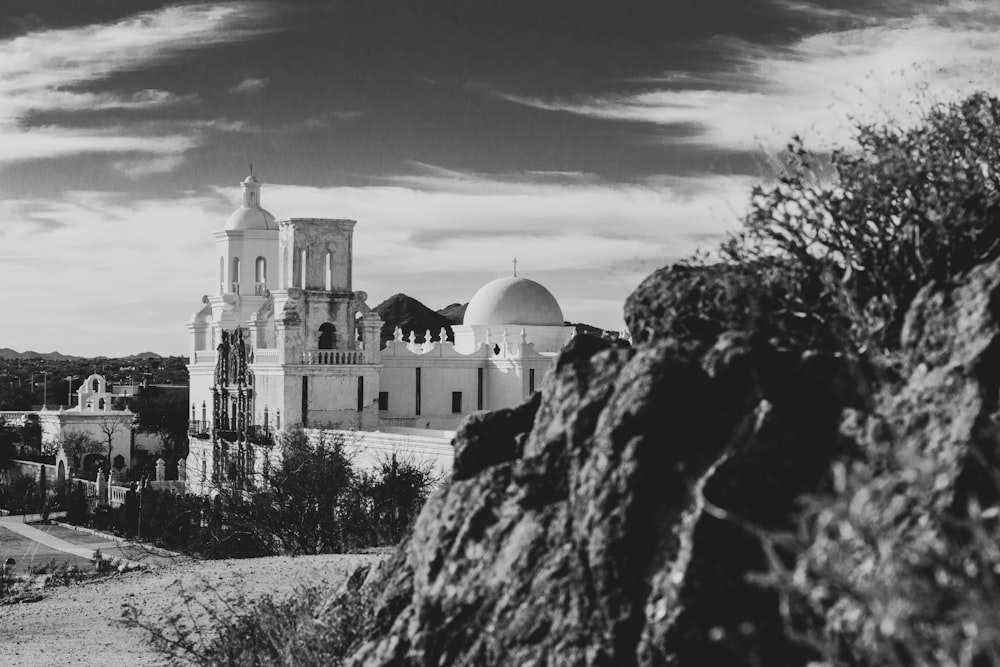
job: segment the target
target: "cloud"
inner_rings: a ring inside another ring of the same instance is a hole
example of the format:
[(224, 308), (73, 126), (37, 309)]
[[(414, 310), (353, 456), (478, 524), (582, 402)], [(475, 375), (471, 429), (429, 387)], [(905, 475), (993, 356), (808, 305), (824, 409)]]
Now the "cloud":
[(57, 29), (38, 29), (0, 43), (0, 163), (37, 158), (48, 158), (80, 153), (150, 153), (165, 167), (164, 153), (178, 156), (199, 142), (196, 128), (179, 137), (126, 126), (109, 129), (32, 124), (32, 117), (42, 112), (125, 110), (149, 110), (195, 101), (195, 96), (156, 89), (91, 91), (87, 87), (121, 72), (132, 71), (177, 58), (192, 50), (249, 39), (264, 32), (265, 18), (277, 11), (273, 5), (253, 2), (177, 5), (124, 18), (115, 22)]
[(249, 95), (258, 93), (268, 86), (269, 78), (246, 78), (231, 88), (229, 92), (234, 94)]
[[(912, 121), (928, 103), (950, 100), (976, 90), (994, 88), (1000, 60), (1000, 40), (995, 39), (1000, 22), (1000, 5), (994, 2), (954, 2), (937, 9), (920, 6), (924, 11), (909, 17), (881, 20), (859, 19), (860, 26), (813, 34), (784, 47), (766, 47), (729, 40), (725, 45), (730, 65), (728, 70), (709, 75), (666, 71), (662, 77), (644, 82), (641, 92), (564, 98), (530, 97), (500, 92), (506, 100), (533, 107), (619, 121), (694, 127), (694, 131), (664, 141), (709, 145), (729, 149), (778, 148), (794, 134), (801, 134), (819, 146), (844, 145), (853, 136), (852, 119)], [(807, 3), (784, 3), (794, 9), (819, 13), (826, 11)]]
[[(358, 219), (354, 240), (354, 280), (356, 288), (368, 291), (372, 305), (401, 290), (435, 306), (466, 300), (486, 281), (509, 273), (513, 256), (517, 256), (519, 274), (541, 280), (562, 300), (567, 318), (620, 329), (622, 300), (650, 270), (686, 255), (707, 240), (696, 235), (720, 235), (732, 228), (748, 197), (749, 179), (734, 177), (668, 179), (628, 185), (610, 183), (585, 174), (542, 175), (462, 173), (427, 167), (424, 174), (377, 186), (321, 188), (264, 183), (262, 202), (279, 217), (345, 217)], [(0, 199), (3, 249), (19, 248), (19, 262), (0, 261), (0, 284), (32, 285), (30, 290), (11, 290), (5, 307), (19, 315), (4, 322), (3, 346), (57, 349), (79, 354), (115, 354), (143, 347), (166, 353), (181, 353), (187, 347), (185, 322), (204, 294), (214, 289), (217, 260), (212, 233), (220, 229), (239, 200), (239, 188), (227, 187), (182, 193), (175, 197), (145, 197), (115, 192), (69, 191), (56, 198)], [(65, 350), (65, 331), (52, 323), (73, 312), (74, 347)]]

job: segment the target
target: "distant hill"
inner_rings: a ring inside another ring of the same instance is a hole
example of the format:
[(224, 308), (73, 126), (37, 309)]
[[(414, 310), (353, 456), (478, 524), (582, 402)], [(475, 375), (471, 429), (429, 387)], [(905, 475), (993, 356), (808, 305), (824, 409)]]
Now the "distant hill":
[(163, 359), (163, 356), (153, 352), (143, 352), (124, 357), (127, 359)]
[(586, 334), (598, 337), (607, 337), (616, 338), (620, 332), (607, 330), (584, 323), (579, 323), (565, 322), (565, 326), (573, 326), (577, 334)]
[(83, 359), (80, 357), (62, 354), (58, 352), (40, 353), (30, 350), (23, 352), (18, 352), (9, 348), (0, 348), (0, 359), (43, 359), (53, 361), (62, 361)]
[(393, 338), (394, 327), (400, 327), (407, 339), (411, 330), (415, 332), (417, 340), (423, 341), (425, 332), (430, 329), (432, 340), (439, 341), (439, 331), (443, 326), (446, 330), (447, 339), (453, 341), (454, 337), (451, 327), (452, 320), (432, 310), (417, 300), (402, 293), (396, 293), (372, 309), (380, 315), (384, 323), (381, 334), (382, 345)]
[(437, 311), (437, 313), (449, 320), (452, 324), (459, 325), (463, 323), (465, 312), (469, 303), (461, 304), (453, 303)]

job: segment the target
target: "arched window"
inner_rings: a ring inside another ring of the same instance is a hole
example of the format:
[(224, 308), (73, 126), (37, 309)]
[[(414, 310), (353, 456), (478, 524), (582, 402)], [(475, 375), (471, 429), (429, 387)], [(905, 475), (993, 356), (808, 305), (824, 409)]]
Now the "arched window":
[(306, 249), (301, 249), (300, 253), (299, 278), (299, 287), (306, 289), (307, 265), (307, 253)]
[(236, 283), (240, 282), (240, 261), (239, 257), (235, 257), (232, 259), (231, 278), (231, 282)]
[(332, 256), (330, 251), (326, 251), (324, 263), (325, 285), (325, 291), (332, 291)]
[(266, 283), (266, 259), (260, 256), (256, 259), (255, 268), (255, 281), (258, 283)]
[(104, 398), (100, 398), (98, 404), (98, 409), (104, 412), (106, 403)]
[(219, 283), (221, 284), (225, 282), (225, 258), (220, 256), (219, 261)]
[(99, 390), (99, 380), (95, 379), (92, 381), (93, 393), (97, 393)]
[(333, 324), (328, 322), (321, 325), (319, 329), (318, 349), (324, 350), (327, 349), (332, 349), (335, 347), (336, 339), (336, 330)]

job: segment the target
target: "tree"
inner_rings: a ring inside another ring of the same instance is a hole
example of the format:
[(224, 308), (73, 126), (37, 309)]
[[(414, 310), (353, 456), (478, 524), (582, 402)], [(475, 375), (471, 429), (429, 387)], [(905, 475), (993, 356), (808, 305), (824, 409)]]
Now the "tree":
[(20, 440), (26, 454), (38, 456), (41, 454), (41, 438), (42, 432), (39, 418), (37, 414), (33, 413), (26, 415), (23, 424), (20, 429)]
[(125, 412), (114, 412), (104, 413), (98, 423), (98, 427), (103, 435), (107, 448), (106, 461), (108, 471), (111, 468), (114, 439), (117, 434), (131, 430), (134, 416), (131, 411)]
[(276, 542), (277, 551), (294, 555), (344, 552), (350, 541), (351, 504), (345, 502), (351, 491), (355, 476), (349, 460), (344, 451), (342, 439), (321, 438), (313, 443), (302, 430), (293, 430), (284, 434), (281, 441), (282, 461), (264, 475), (264, 490), (256, 496), (245, 515), (263, 540)]
[[(775, 186), (754, 188), (751, 209), (740, 232), (723, 245), (723, 256), (736, 267), (779, 271), (785, 278), (787, 313), (813, 323), (815, 329), (830, 328), (830, 320), (847, 319), (850, 328), (841, 343), (856, 350), (896, 348), (905, 310), (917, 291), (930, 280), (944, 281), (1000, 254), (1000, 100), (981, 92), (959, 102), (933, 106), (918, 125), (907, 130), (894, 124), (859, 126), (856, 148), (834, 152), (829, 160), (808, 151), (796, 138), (785, 153), (786, 170)], [(826, 177), (831, 164), (836, 178)]]
[(177, 459), (187, 457), (188, 417), (186, 392), (162, 389), (157, 387), (147, 387), (137, 397), (129, 401), (129, 408), (136, 413), (135, 425), (139, 432), (155, 435), (160, 438), (163, 447), (161, 455), (169, 465), (173, 465)]
[(1, 416), (0, 419), (0, 469), (5, 469), (12, 459), (16, 458), (16, 450), (17, 434), (5, 421)]
[(46, 449), (46, 453), (51, 455), (56, 454), (60, 448), (64, 450), (68, 458), (82, 466), (86, 455), (93, 453), (100, 453), (102, 449), (102, 443), (89, 433), (82, 431), (63, 431), (57, 437)]

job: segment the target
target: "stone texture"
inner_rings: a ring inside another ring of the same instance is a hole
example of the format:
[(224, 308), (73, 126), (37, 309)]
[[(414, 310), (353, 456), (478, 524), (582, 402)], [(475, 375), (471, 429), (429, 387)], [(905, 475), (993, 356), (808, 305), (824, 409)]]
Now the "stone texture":
[(862, 404), (866, 388), (858, 370), (844, 358), (752, 347), (747, 336), (727, 333), (701, 358), (671, 340), (654, 340), (632, 349), (581, 335), (565, 349), (538, 396), (521, 407), (468, 419), (456, 437), (456, 476), (427, 504), (397, 555), (364, 585), (375, 598), (373, 622), (348, 665), (518, 665), (739, 664), (711, 638), (717, 625), (730, 630), (779, 662), (801, 655), (779, 634), (775, 601), (746, 582), (745, 575), (762, 565), (761, 551), (741, 526), (705, 514), (705, 497), (723, 511), (769, 526), (787, 525), (797, 495), (823, 475), (842, 442), (837, 436), (841, 407)]
[[(539, 394), (518, 408), (469, 418), (456, 436), (455, 476), (427, 505), (393, 559), (371, 575), (361, 589), (374, 599), (370, 619), (348, 665), (805, 665), (817, 655), (786, 638), (776, 594), (752, 581), (769, 564), (761, 542), (792, 528), (802, 495), (832, 491), (831, 462), (860, 456), (877, 469), (879, 453), (893, 452), (886, 462), (909, 460), (915, 467), (904, 475), (909, 505), (897, 502), (898, 488), (879, 488), (879, 479), (849, 504), (886, 502), (873, 516), (904, 539), (895, 526), (917, 526), (914, 516), (961, 515), (972, 498), (984, 506), (996, 502), (995, 468), (1000, 456), (1000, 264), (977, 267), (955, 284), (930, 284), (920, 292), (906, 316), (898, 362), (875, 369), (838, 354), (781, 348), (760, 332), (708, 331), (694, 344), (679, 341), (664, 281), (686, 280), (682, 272), (661, 272), (642, 284), (627, 306), (630, 324), (644, 332), (633, 349), (580, 335), (566, 348)], [(854, 577), (851, 562), (845, 562), (841, 582)]]

